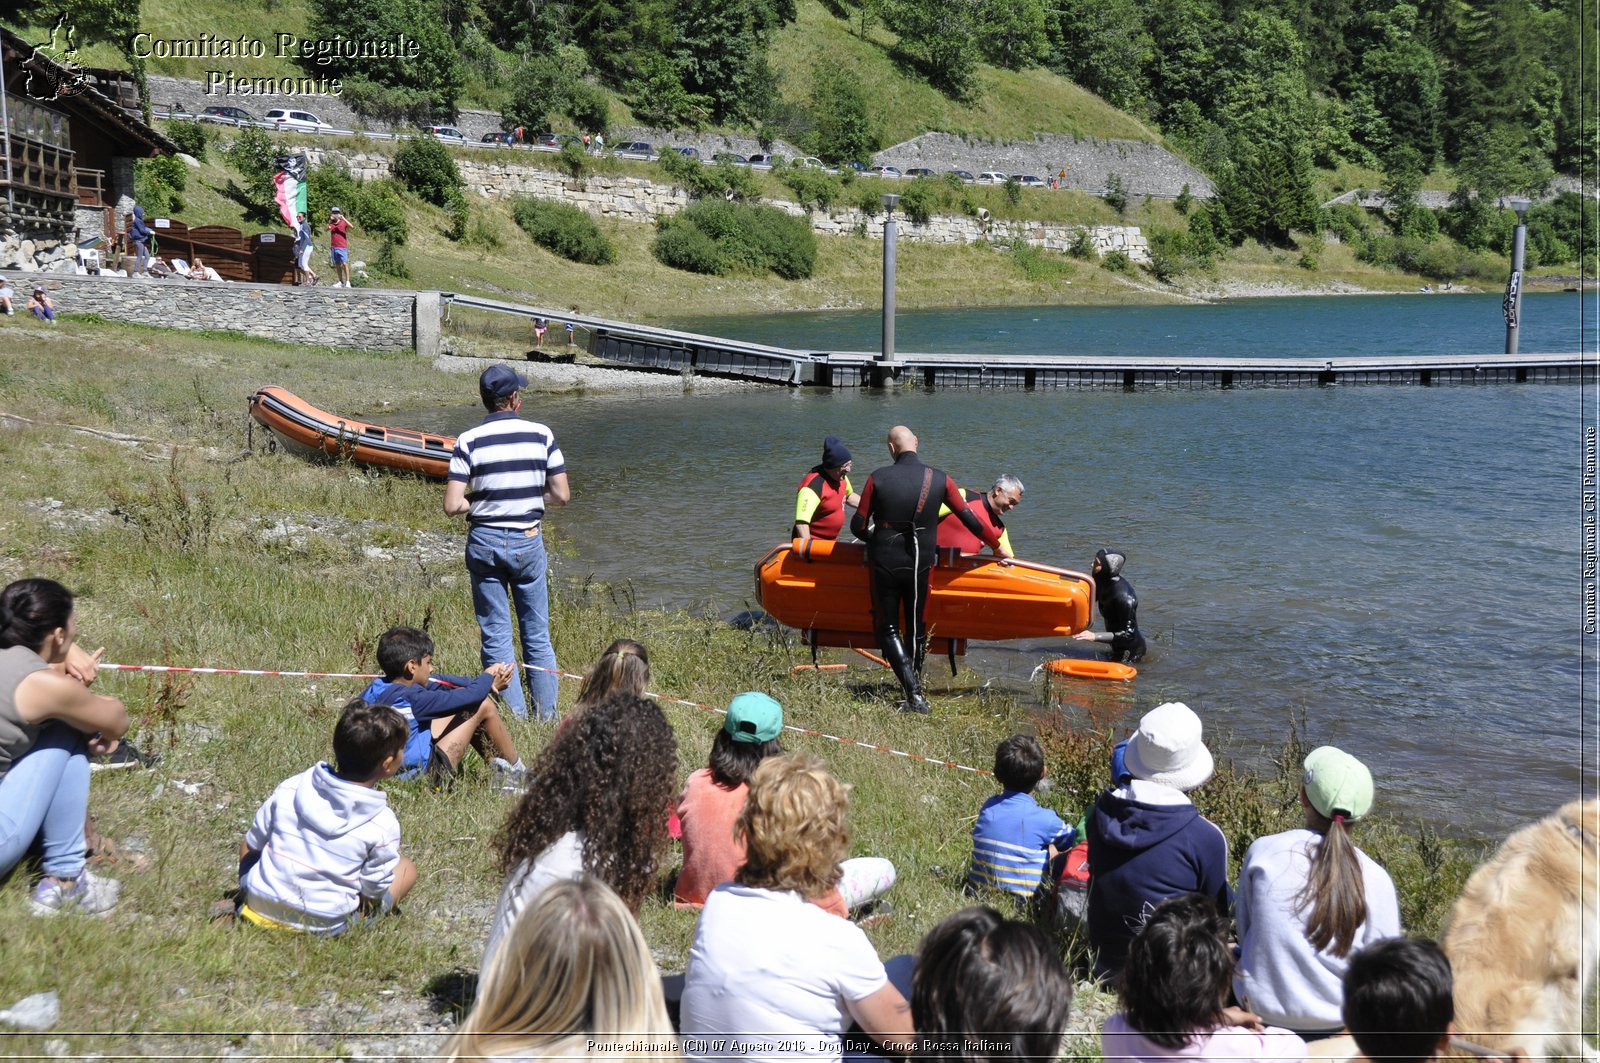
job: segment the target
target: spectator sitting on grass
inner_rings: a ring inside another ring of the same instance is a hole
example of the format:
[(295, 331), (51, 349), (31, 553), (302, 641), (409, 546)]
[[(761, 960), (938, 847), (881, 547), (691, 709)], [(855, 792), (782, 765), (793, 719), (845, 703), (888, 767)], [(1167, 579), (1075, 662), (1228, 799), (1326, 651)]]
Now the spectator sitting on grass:
[(612, 642), (596, 661), (581, 681), (573, 712), (563, 722), (563, 726), (577, 713), (614, 695), (623, 695), (640, 698), (645, 696), (650, 682), (649, 657), (646, 647), (635, 640), (623, 638)]
[(14, 306), (15, 292), (6, 277), (0, 277), (0, 307), (8, 317), (14, 314)]
[(974, 827), (972, 859), (967, 881), (970, 886), (995, 888), (1020, 896), (1031, 896), (1037, 889), (1051, 860), (1072, 846), (1076, 832), (1054, 812), (1040, 806), (1031, 794), (1045, 773), (1045, 757), (1036, 737), (1019, 733), (1000, 741), (995, 753), (994, 774), (1004, 791), (984, 802)]
[(260, 808), (240, 847), (241, 918), (263, 928), (332, 936), (366, 923), (391, 910), (410, 890), (418, 877), (415, 865), (399, 853), (400, 827), (377, 783), (399, 772), (408, 733), (404, 719), (391, 709), (355, 698), (345, 705), (332, 736), (336, 767), (323, 762), (283, 782)]
[[(586, 874), (547, 887), (520, 915), (493, 961), (481, 971), (474, 1008), (444, 1047), (440, 1058), (451, 1062), (492, 1058), (566, 1060), (598, 1057), (667, 1063), (681, 1059), (665, 1003), (661, 978), (647, 943), (626, 906), (599, 878)], [(596, 1044), (621, 1041), (637, 1047), (617, 1052), (598, 1049)]]
[(47, 321), (52, 325), (56, 323), (56, 315), (53, 301), (43, 287), (35, 284), (28, 303), (28, 310), (35, 316), (41, 320)]
[[(714, 887), (733, 880), (746, 859), (746, 844), (734, 831), (749, 793), (749, 779), (764, 759), (785, 752), (778, 739), (783, 727), (781, 705), (762, 692), (743, 692), (732, 699), (714, 741), (708, 766), (692, 773), (676, 803), (684, 851), (683, 866), (674, 889), (677, 907), (701, 908)], [(897, 874), (891, 861), (880, 857), (860, 857), (841, 861), (839, 883), (813, 902), (841, 918), (869, 904), (893, 886)]]
[(1306, 1059), (1306, 1044), (1290, 1031), (1265, 1027), (1259, 1017), (1227, 1004), (1235, 961), (1228, 939), (1230, 927), (1210, 897), (1191, 893), (1161, 901), (1130, 945), (1119, 983), (1120, 1012), (1107, 1019), (1102, 1030), (1101, 1057), (1126, 1063), (1171, 1063), (1176, 1060), (1227, 1060), (1238, 1063), (1295, 1063)]
[(991, 907), (971, 907), (947, 917), (924, 937), (917, 950), (911, 993), (912, 1016), (919, 1036), (917, 1059), (954, 1063), (1009, 1063), (1024, 1059), (1047, 1063), (1057, 1058), (1071, 1006), (1073, 986), (1058, 953), (1036, 926), (1004, 918)]
[(664, 812), (671, 799), (677, 767), (677, 747), (671, 726), (654, 700), (617, 695), (574, 715), (556, 732), (532, 768), (526, 792), (508, 818), (496, 842), (498, 866), (505, 879), (479, 970), (490, 971), (497, 949), (525, 907), (549, 885), (587, 872), (602, 878), (635, 913), (655, 887), (658, 868), (668, 842)]
[(410, 734), (406, 747), (401, 777), (410, 777), (424, 770), (437, 782), (456, 775), (469, 747), (476, 748), (504, 792), (520, 791), (527, 772), (491, 695), (504, 690), (514, 679), (515, 667), (509, 663), (495, 663), (475, 678), (432, 673), (433, 641), (427, 633), (412, 627), (394, 627), (380, 635), (376, 656), (385, 676), (369, 684), (360, 697), (368, 703), (393, 707), (405, 718)]

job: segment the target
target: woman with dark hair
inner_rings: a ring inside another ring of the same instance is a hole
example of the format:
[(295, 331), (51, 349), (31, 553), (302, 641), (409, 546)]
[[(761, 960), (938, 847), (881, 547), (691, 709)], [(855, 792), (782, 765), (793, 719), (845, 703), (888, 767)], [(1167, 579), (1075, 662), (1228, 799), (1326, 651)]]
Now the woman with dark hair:
[(1035, 925), (1004, 918), (991, 907), (970, 907), (947, 917), (924, 937), (918, 949), (911, 994), (912, 1017), (920, 1039), (917, 1058), (954, 1063), (1030, 1060), (1048, 1063), (1056, 1059), (1070, 1011), (1073, 985), (1058, 954)]
[(662, 810), (668, 806), (677, 769), (676, 737), (658, 705), (650, 699), (616, 695), (569, 717), (531, 768), (529, 785), (496, 840), (499, 870), (506, 876), (480, 969), (487, 970), (499, 943), (528, 903), (548, 885), (586, 872), (603, 880), (635, 914), (652, 887), (668, 839)]
[(1101, 1037), (1102, 1058), (1128, 1063), (1164, 1063), (1171, 1060), (1228, 1060), (1237, 1063), (1294, 1063), (1307, 1059), (1305, 1041), (1287, 1030), (1265, 1027), (1258, 1016), (1227, 1004), (1235, 961), (1229, 941), (1229, 925), (1209, 896), (1191, 893), (1170, 898), (1158, 904), (1130, 946), (1120, 977), (1119, 996), (1123, 1011), (1106, 1020)]
[[(750, 691), (732, 698), (714, 742), (707, 767), (690, 774), (676, 806), (684, 852), (683, 865), (674, 889), (677, 907), (700, 908), (714, 887), (732, 880), (746, 858), (746, 848), (734, 829), (745, 805), (751, 776), (765, 759), (785, 752), (778, 739), (784, 725), (780, 703), (765, 693)], [(879, 857), (859, 857), (841, 861), (839, 884), (815, 901), (826, 910), (843, 917), (887, 891), (896, 879), (893, 862)]]
[(840, 862), (849, 845), (847, 789), (812, 755), (769, 756), (755, 771), (736, 827), (746, 846), (746, 859), (732, 882), (718, 886), (709, 894), (695, 929), (685, 978), (680, 1021), (687, 1057), (713, 1061), (727, 1058), (721, 1046), (729, 1038), (754, 1037), (741, 1054), (751, 1063), (782, 1063), (803, 1054), (814, 1063), (840, 1063), (844, 1047), (841, 1038), (854, 1021), (874, 1040), (898, 1055), (912, 1046), (909, 1008), (861, 927), (822, 911), (815, 902), (839, 882)]
[(1233, 987), (1240, 1002), (1270, 1022), (1293, 1030), (1309, 1041), (1332, 1036), (1342, 1028), (1343, 980), (1352, 955), (1367, 945), (1402, 934), (1396, 890), (1387, 872), (1352, 843), (1348, 825), (1367, 815), (1375, 792), (1370, 772), (1358, 759), (1330, 745), (1314, 749), (1305, 759), (1300, 799), (1305, 818), (1305, 827), (1257, 839), (1245, 853), (1236, 901), (1237, 932), (1242, 954)]
[(99, 652), (90, 655), (75, 647), (76, 627), (71, 592), (51, 579), (23, 579), (0, 590), (0, 875), (10, 874), (37, 836), (43, 842), (42, 878), (29, 901), (34, 914), (48, 915), (72, 908), (99, 914), (116, 905), (120, 884), (87, 871), (85, 826), (90, 778), (88, 756), (112, 753), (130, 725), (123, 703), (88, 691), (98, 666)]

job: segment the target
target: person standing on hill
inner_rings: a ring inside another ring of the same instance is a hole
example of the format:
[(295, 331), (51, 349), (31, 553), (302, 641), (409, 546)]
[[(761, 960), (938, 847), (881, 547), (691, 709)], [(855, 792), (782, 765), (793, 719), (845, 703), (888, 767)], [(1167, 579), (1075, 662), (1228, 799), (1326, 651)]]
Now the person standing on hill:
[[(550, 428), (521, 418), (521, 390), (529, 381), (503, 364), (494, 364), (480, 374), (479, 397), (490, 414), (483, 423), (459, 436), (451, 458), (443, 506), (447, 515), (468, 515), (470, 525), (465, 557), (471, 579), (474, 607), (482, 637), (482, 660), (485, 668), (498, 661), (514, 661), (512, 605), (520, 626), (527, 680), (539, 716), (547, 720), (555, 717), (558, 689), (557, 662), (550, 635), (546, 553), (541, 529), (548, 504), (564, 505), (571, 499), (564, 458)], [(505, 699), (515, 716), (526, 717), (528, 708), (520, 680), (504, 690)]]
[(350, 224), (339, 206), (332, 206), (330, 210), (330, 216), (326, 227), (330, 237), (330, 256), (335, 268), (337, 278), (334, 288), (352, 288), (350, 281), (348, 238)]
[(936, 531), (940, 506), (948, 505), (972, 534), (998, 551), (999, 536), (988, 534), (970, 510), (959, 488), (944, 471), (924, 465), (917, 454), (918, 439), (907, 426), (899, 425), (889, 430), (888, 445), (894, 464), (874, 470), (865, 484), (851, 526), (856, 536), (867, 541), (874, 623), (879, 646), (904, 690), (906, 710), (924, 715), (931, 711), (920, 685), (920, 665), (925, 652), (925, 615), (930, 573), (936, 558)]
[(821, 463), (807, 473), (798, 487), (793, 537), (803, 540), (812, 538), (836, 540), (844, 525), (846, 507), (855, 508), (860, 504), (860, 496), (853, 491), (848, 476), (852, 463), (852, 455), (837, 436), (830, 435), (824, 440)]
[(1137, 622), (1137, 599), (1133, 586), (1121, 573), (1126, 560), (1126, 554), (1112, 548), (1106, 548), (1097, 552), (1092, 568), (1097, 603), (1107, 630), (1101, 633), (1085, 630), (1074, 634), (1074, 640), (1105, 642), (1111, 645), (1111, 660), (1124, 663), (1137, 663), (1145, 658), (1147, 646)]
[(319, 277), (310, 265), (314, 244), (313, 233), (304, 211), (296, 213), (296, 235), (294, 244), (296, 284), (317, 284)]

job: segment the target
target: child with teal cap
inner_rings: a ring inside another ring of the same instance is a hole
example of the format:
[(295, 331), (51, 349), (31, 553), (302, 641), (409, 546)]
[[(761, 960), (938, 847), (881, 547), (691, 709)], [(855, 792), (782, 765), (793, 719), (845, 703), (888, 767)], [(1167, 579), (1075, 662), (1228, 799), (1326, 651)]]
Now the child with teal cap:
[[(781, 705), (766, 693), (752, 691), (739, 694), (730, 702), (713, 744), (708, 766), (690, 774), (675, 808), (681, 824), (684, 861), (674, 890), (677, 907), (700, 908), (713, 888), (731, 880), (746, 858), (744, 840), (735, 836), (734, 826), (745, 804), (750, 778), (763, 759), (785, 752), (779, 740), (784, 725)], [(873, 856), (843, 860), (840, 887), (817, 903), (841, 917), (877, 898), (895, 883), (895, 870), (891, 861)]]

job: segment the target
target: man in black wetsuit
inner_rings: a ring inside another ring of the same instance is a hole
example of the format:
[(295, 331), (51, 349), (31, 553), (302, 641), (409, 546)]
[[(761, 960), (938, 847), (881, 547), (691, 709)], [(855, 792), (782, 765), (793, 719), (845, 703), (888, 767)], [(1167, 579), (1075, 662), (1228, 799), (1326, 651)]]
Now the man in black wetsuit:
[(1111, 660), (1122, 663), (1137, 663), (1146, 656), (1146, 642), (1137, 625), (1137, 599), (1133, 586), (1120, 574), (1127, 557), (1121, 552), (1110, 547), (1097, 552), (1092, 569), (1099, 608), (1107, 630), (1100, 634), (1086, 629), (1076, 634), (1075, 639), (1111, 643)]
[(947, 506), (976, 537), (995, 549), (999, 540), (981, 526), (957, 485), (943, 471), (923, 465), (917, 455), (918, 440), (908, 427), (898, 425), (889, 432), (888, 445), (894, 464), (875, 470), (867, 479), (850, 526), (857, 537), (867, 541), (875, 632), (881, 651), (904, 689), (908, 711), (926, 714), (931, 711), (920, 685), (920, 665), (924, 652), (925, 614), (930, 572), (936, 557), (936, 532), (941, 504)]

